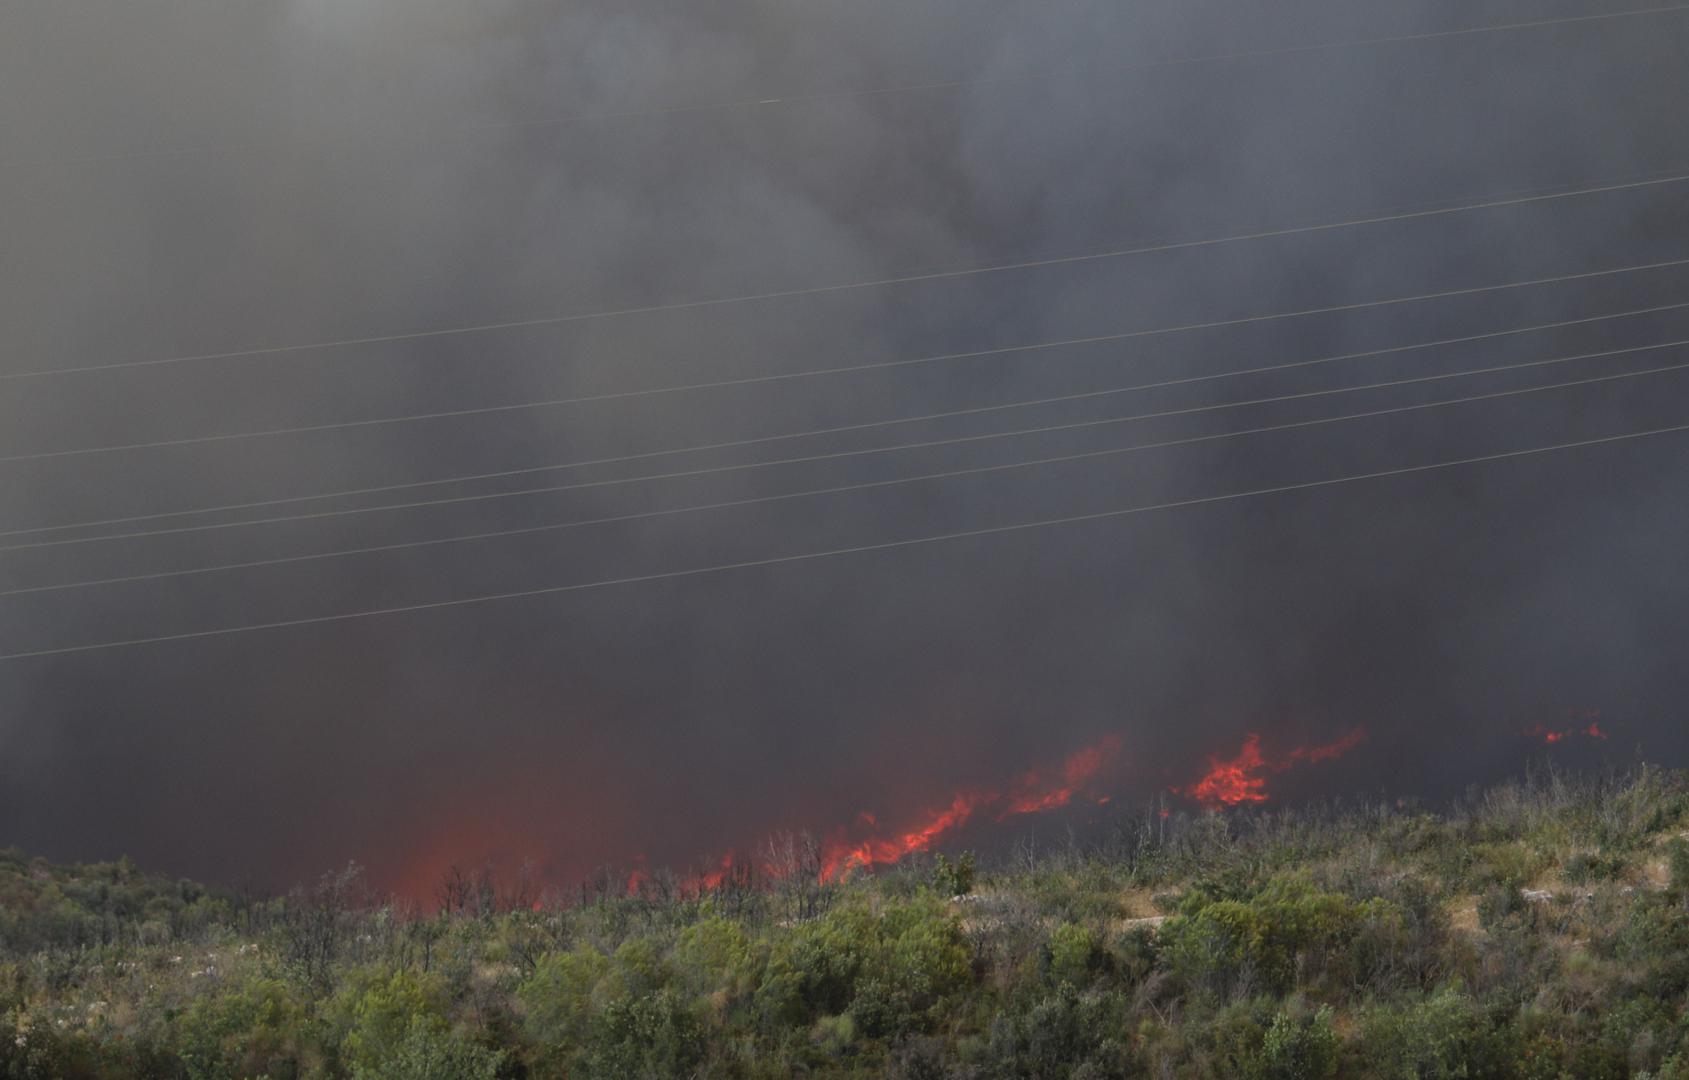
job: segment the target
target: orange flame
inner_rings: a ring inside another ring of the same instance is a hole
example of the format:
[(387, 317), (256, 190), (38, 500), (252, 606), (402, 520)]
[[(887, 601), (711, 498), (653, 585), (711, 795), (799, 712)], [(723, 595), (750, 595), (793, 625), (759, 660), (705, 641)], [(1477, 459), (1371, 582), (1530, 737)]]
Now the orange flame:
[(1183, 790), (1174, 789), (1175, 793), (1184, 795), (1207, 807), (1233, 806), (1246, 802), (1264, 802), (1269, 798), (1265, 792), (1266, 778), (1259, 775), (1268, 765), (1261, 753), (1259, 735), (1251, 733), (1247, 737), (1238, 755), (1228, 760), (1211, 758), (1209, 772), (1198, 782)]
[[(1068, 805), (1122, 749), (1122, 739), (1117, 735), (1109, 735), (1094, 745), (1076, 752), (1064, 762), (1060, 782), (1053, 785), (1047, 783), (1036, 769), (1024, 774), (1010, 792), (1008, 806), (998, 814), (998, 821), (1017, 815), (1043, 812)], [(1107, 796), (1098, 799), (1099, 804), (1106, 804)]]
[[(1014, 782), (1006, 792), (971, 789), (956, 793), (946, 807), (926, 812), (912, 828), (886, 836), (873, 836), (853, 843), (840, 835), (823, 849), (821, 878), (829, 881), (850, 870), (897, 863), (909, 855), (930, 850), (942, 837), (966, 825), (976, 814), (995, 808), (997, 821), (1020, 815), (1046, 812), (1069, 805), (1119, 753), (1124, 743), (1118, 735), (1111, 735), (1067, 758), (1057, 778), (1046, 778), (1040, 770), (1030, 770)], [(874, 816), (864, 813), (858, 821), (871, 829), (876, 827)]]
[(1582, 728), (1571, 727), (1552, 729), (1540, 724), (1523, 730), (1520, 734), (1528, 738), (1539, 739), (1549, 745), (1554, 745), (1578, 736), (1598, 740), (1607, 740), (1608, 736), (1599, 723), (1600, 710), (1590, 710), (1579, 715), (1575, 713), (1571, 714), (1575, 718), (1591, 721)]
[(738, 862), (737, 852), (730, 849), (721, 859), (715, 869), (696, 874), (686, 881), (684, 887), (688, 891), (699, 893), (709, 892), (717, 890), (734, 870)]
[[(883, 823), (871, 813), (863, 812), (821, 846), (821, 879), (829, 881), (848, 871), (894, 864), (913, 854), (927, 851), (977, 818), (1003, 819), (1058, 810), (1086, 797), (1100, 806), (1109, 803), (1107, 796), (1092, 789), (1100, 776), (1123, 749), (1121, 736), (1112, 734), (1070, 755), (1057, 769), (1032, 768), (1001, 789), (970, 788), (953, 794), (945, 804), (914, 817), (912, 823)], [(521, 834), (505, 823), (477, 822), (471, 814), (453, 818), (453, 829), (437, 834), (426, 853), (408, 858), (401, 872), (393, 875), (394, 888), (423, 906), (436, 903), (439, 884), (451, 868), (461, 862), (474, 866), (476, 853), (514, 847), (520, 850), (543, 851), (547, 845), (540, 837)], [(604, 870), (603, 887), (632, 899), (651, 894), (658, 885), (696, 896), (772, 878), (778, 873), (770, 864), (730, 850), (718, 860), (704, 859), (691, 874), (654, 877), (652, 864), (644, 853), (628, 856)], [(548, 861), (539, 865), (543, 884), (554, 885), (577, 875), (576, 869)]]
[(1356, 728), (1341, 738), (1329, 744), (1307, 748), (1298, 748), (1292, 751), (1287, 760), (1290, 763), (1306, 762), (1313, 763), (1331, 760), (1342, 756), (1362, 743), (1367, 736), (1363, 728)]
[(1249, 733), (1236, 756), (1229, 759), (1209, 758), (1209, 771), (1200, 779), (1187, 787), (1170, 789), (1212, 810), (1268, 800), (1267, 776), (1285, 771), (1299, 764), (1329, 761), (1341, 756), (1358, 746), (1366, 737), (1365, 729), (1357, 727), (1346, 735), (1328, 744), (1296, 748), (1278, 760), (1270, 760), (1262, 753), (1259, 734)]
[(853, 845), (837, 840), (824, 851), (822, 862), (822, 880), (831, 880), (843, 870), (893, 864), (912, 854), (929, 850), (939, 838), (967, 823), (976, 811), (990, 797), (978, 792), (962, 792), (955, 795), (948, 807), (928, 814), (913, 828), (895, 836), (870, 838)]

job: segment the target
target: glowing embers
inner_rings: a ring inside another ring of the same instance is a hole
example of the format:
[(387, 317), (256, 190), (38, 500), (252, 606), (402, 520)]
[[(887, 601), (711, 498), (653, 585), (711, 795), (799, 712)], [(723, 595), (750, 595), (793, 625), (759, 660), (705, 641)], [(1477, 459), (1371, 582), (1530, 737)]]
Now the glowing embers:
[(1363, 728), (1357, 728), (1341, 738), (1327, 744), (1298, 747), (1280, 756), (1270, 758), (1262, 751), (1260, 735), (1252, 733), (1248, 735), (1238, 753), (1229, 759), (1210, 758), (1208, 772), (1191, 785), (1170, 790), (1207, 808), (1218, 809), (1249, 803), (1267, 802), (1270, 797), (1267, 788), (1268, 778), (1300, 765), (1329, 761), (1345, 754), (1364, 741), (1366, 734)]
[(1551, 729), (1538, 725), (1524, 730), (1521, 734), (1528, 738), (1539, 739), (1547, 744), (1552, 745), (1577, 737), (1605, 740), (1609, 737), (1600, 727), (1598, 723), (1592, 723), (1582, 729)]

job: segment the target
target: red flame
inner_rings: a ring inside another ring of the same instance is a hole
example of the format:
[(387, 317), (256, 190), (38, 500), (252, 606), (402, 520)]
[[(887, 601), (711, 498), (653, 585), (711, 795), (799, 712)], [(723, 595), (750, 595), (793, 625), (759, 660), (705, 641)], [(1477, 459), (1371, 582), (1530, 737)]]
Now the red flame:
[[(927, 852), (975, 820), (1005, 821), (1019, 816), (1053, 812), (1084, 800), (1101, 807), (1112, 801), (1099, 784), (1123, 750), (1124, 740), (1113, 733), (1069, 755), (1058, 768), (1035, 767), (1024, 771), (1001, 788), (967, 788), (904, 822), (883, 825), (873, 814), (864, 811), (820, 846), (820, 878), (827, 882), (854, 870), (893, 865), (916, 853)], [(1208, 773), (1187, 787), (1169, 789), (1210, 809), (1268, 801), (1268, 778), (1293, 767), (1332, 760), (1349, 752), (1366, 738), (1365, 730), (1358, 728), (1328, 744), (1297, 747), (1274, 757), (1264, 752), (1259, 735), (1250, 733), (1234, 757), (1210, 760)], [(731, 851), (688, 876), (659, 879), (684, 894), (701, 895), (787, 872)], [(508, 829), (492, 837), (483, 830), (452, 837), (427, 859), (413, 858), (400, 886), (423, 903), (432, 897), (452, 854), (492, 848), (500, 837), (510, 847)], [(650, 892), (654, 883), (646, 857), (638, 854), (622, 864), (629, 867), (605, 883), (633, 898)], [(547, 862), (538, 868), (543, 878), (554, 882), (570, 874), (569, 868)], [(1589, 713), (1577, 718), (1590, 723), (1578, 733), (1593, 738), (1606, 738)], [(1572, 733), (1533, 729), (1533, 734), (1556, 742)], [(519, 847), (542, 851), (543, 845), (532, 837)], [(1171, 813), (1163, 806), (1159, 815), (1165, 819)]]
[[(1021, 814), (1038, 813), (1066, 806), (1122, 749), (1122, 739), (1117, 735), (1109, 735), (1095, 745), (1081, 750), (1069, 757), (1063, 766), (1060, 782), (1050, 786), (1037, 770), (1030, 771), (1020, 778), (1009, 794), (1010, 804), (998, 814), (998, 821)], [(1107, 804), (1105, 796), (1098, 799), (1099, 804)]]
[(1294, 749), (1286, 760), (1290, 763), (1306, 762), (1313, 763), (1336, 759), (1351, 751), (1365, 740), (1366, 732), (1361, 728), (1356, 728), (1341, 738), (1331, 743), (1319, 746)]
[(1600, 740), (1606, 740), (1608, 736), (1597, 722), (1592, 722), (1583, 728), (1550, 729), (1542, 725), (1537, 725), (1522, 731), (1522, 735), (1528, 738), (1540, 739), (1548, 745), (1554, 745), (1577, 736)]
[(822, 879), (831, 881), (841, 870), (893, 864), (911, 854), (928, 850), (943, 835), (964, 825), (990, 796), (978, 792), (961, 792), (954, 796), (949, 806), (941, 810), (930, 812), (914, 827), (900, 834), (888, 837), (875, 837), (853, 844), (839, 839), (828, 845), (822, 857)]
[[(897, 863), (909, 855), (930, 850), (944, 836), (962, 827), (981, 811), (994, 810), (999, 821), (1018, 815), (1046, 812), (1069, 805), (1119, 753), (1123, 744), (1119, 735), (1111, 735), (1067, 758), (1058, 777), (1048, 778), (1037, 768), (1024, 774), (1005, 792), (966, 790), (954, 795), (947, 806), (926, 812), (912, 827), (900, 832), (853, 841), (839, 835), (823, 849), (821, 879), (830, 880), (847, 871)], [(859, 824), (876, 830), (876, 818), (866, 813), (859, 816)]]
[(1201, 780), (1187, 788), (1174, 791), (1209, 807), (1233, 806), (1246, 802), (1265, 802), (1268, 797), (1265, 791), (1266, 779), (1259, 774), (1268, 766), (1261, 753), (1259, 736), (1252, 732), (1246, 739), (1238, 755), (1230, 760), (1210, 759), (1210, 770)]
[(697, 874), (687, 880), (684, 887), (689, 891), (700, 893), (717, 890), (736, 867), (738, 860), (737, 853), (730, 849), (721, 859), (715, 869)]
[(1247, 736), (1237, 755), (1229, 759), (1210, 758), (1208, 772), (1196, 782), (1186, 787), (1171, 790), (1211, 809), (1268, 801), (1267, 776), (1285, 771), (1299, 764), (1323, 762), (1342, 756), (1360, 744), (1366, 737), (1365, 729), (1357, 727), (1346, 735), (1328, 744), (1295, 748), (1281, 758), (1270, 760), (1262, 753), (1259, 735), (1252, 733)]

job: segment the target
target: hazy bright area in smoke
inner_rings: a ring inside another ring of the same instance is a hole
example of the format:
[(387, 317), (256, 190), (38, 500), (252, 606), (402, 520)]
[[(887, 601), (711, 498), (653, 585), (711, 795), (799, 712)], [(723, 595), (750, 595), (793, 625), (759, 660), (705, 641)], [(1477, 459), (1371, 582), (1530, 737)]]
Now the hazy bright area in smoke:
[[(635, 3), (569, 0), (141, 0), (3, 5), (0, 23), (0, 373), (36, 372), (685, 302), (1291, 226), (1689, 168), (1689, 12), (1196, 64), (1159, 61), (1624, 10), (1621, 0), (1177, 0), (835, 0)], [(1687, 757), (1689, 439), (1666, 438), (1070, 527), (428, 613), (0, 663), (0, 841), (61, 859), (130, 855), (170, 872), (280, 886), (356, 858), (382, 883), (420, 893), (449, 863), (533, 857), (564, 881), (604, 863), (697, 866), (782, 828), (911, 830), (967, 792), (997, 792), (968, 815), (972, 843), (1004, 842), (1035, 819), (1002, 813), (1008, 799), (1049, 796), (1068, 757), (1117, 736), (1120, 747), (1053, 820), (1091, 821), (1195, 785), (1257, 736), (1267, 784), (1273, 797), (1444, 795), (1548, 753), (1568, 763)], [(1689, 185), (1678, 183), (1470, 213), (1006, 273), (502, 330), (0, 382), (0, 456), (394, 416), (873, 362), (1349, 303), (1689, 257)], [(151, 582), (0, 597), (0, 654), (266, 622), (761, 558), (1270, 486), (1689, 422), (1689, 375), (1671, 374), (1091, 461), (627, 523)], [(931, 413), (1453, 337), (1689, 300), (1689, 267), (1114, 343), (477, 417), (0, 464), (0, 528), (10, 530), (504, 470)], [(0, 552), (0, 589), (181, 569), (745, 498), (1197, 435), (1683, 362), (1679, 348), (1499, 375), (1006, 440), (379, 514)], [(1059, 405), (543, 475), (567, 483), (1187, 407), (1689, 338), (1689, 308), (1459, 346)], [(1359, 728), (1367, 735), (1338, 760), (1305, 760)]]

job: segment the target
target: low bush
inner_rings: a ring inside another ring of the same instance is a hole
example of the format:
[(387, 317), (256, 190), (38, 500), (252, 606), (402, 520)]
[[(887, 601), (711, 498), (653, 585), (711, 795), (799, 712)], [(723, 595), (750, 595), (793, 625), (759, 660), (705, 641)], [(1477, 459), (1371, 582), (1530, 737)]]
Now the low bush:
[[(0, 851), (0, 1080), (643, 1080), (773, 1080), (795, 1076), (850, 1080), (1094, 1080), (1146, 1076), (1256, 1080), (1495, 1078), (1518, 1080), (1689, 1079), (1689, 843), (1679, 837), (1688, 803), (1683, 776), (1646, 768), (1628, 778), (1530, 777), (1435, 814), (1385, 807), (1131, 818), (1089, 850), (1076, 843), (1007, 869), (943, 858), (842, 882), (736, 880), (702, 896), (660, 879), (632, 895), (610, 874), (566, 906), (504, 899), (493, 881), (458, 877), (448, 910), (421, 918), (371, 894), (351, 868), (279, 899), (244, 898), (145, 875), (127, 862), (65, 868)], [(1567, 850), (1552, 897), (1525, 895)]]

